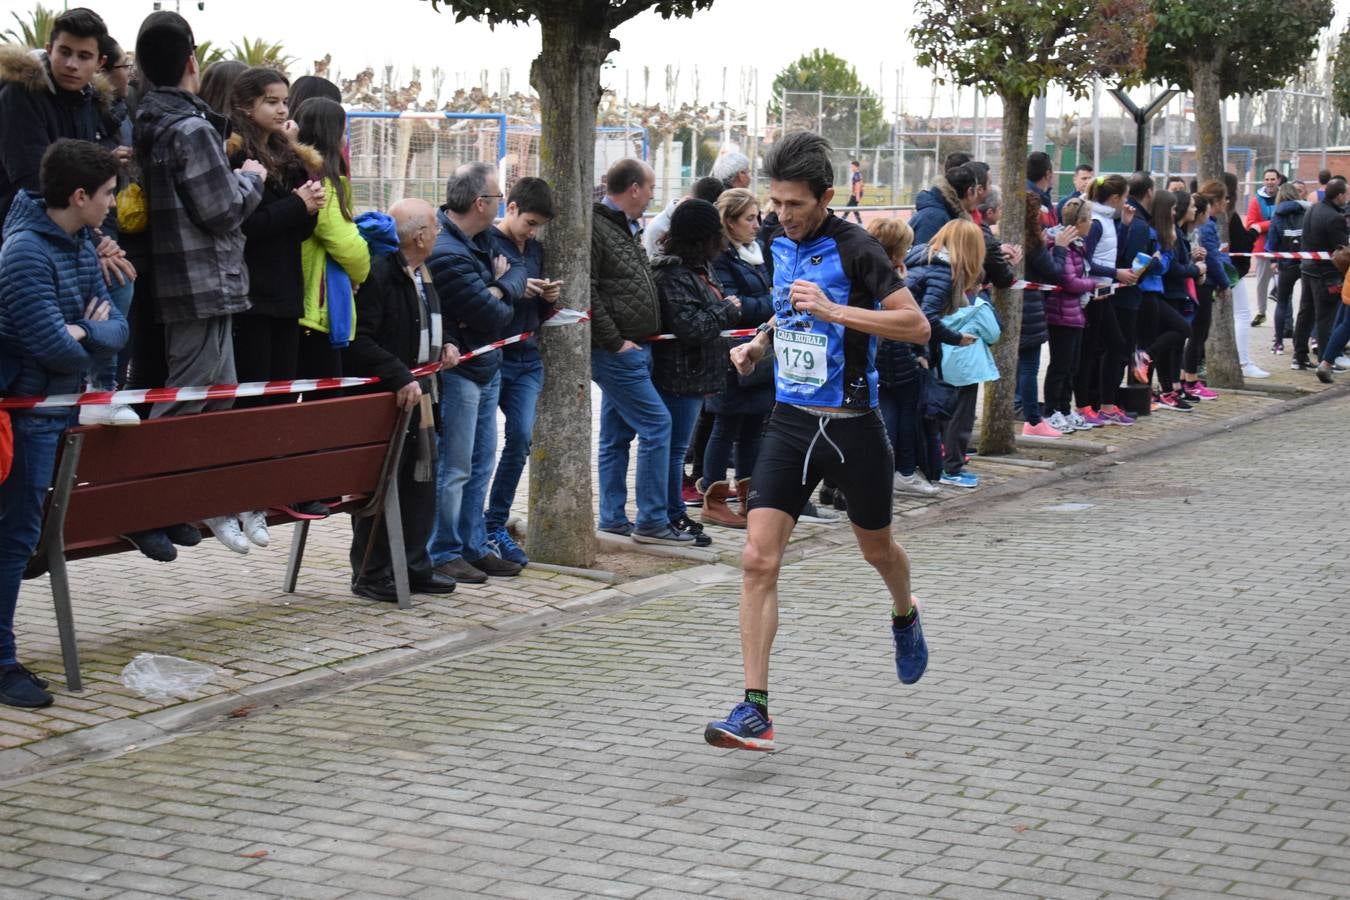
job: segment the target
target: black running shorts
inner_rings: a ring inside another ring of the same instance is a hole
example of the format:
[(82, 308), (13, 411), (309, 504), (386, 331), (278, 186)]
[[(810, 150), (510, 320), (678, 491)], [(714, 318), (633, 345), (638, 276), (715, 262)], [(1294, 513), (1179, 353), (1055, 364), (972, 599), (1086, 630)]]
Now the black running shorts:
[(771, 413), (753, 470), (747, 508), (770, 508), (785, 512), (796, 520), (819, 482), (826, 477), (845, 495), (849, 520), (860, 529), (877, 530), (891, 525), (894, 458), (882, 419), (875, 409), (857, 417), (824, 419), (796, 407), (779, 402)]

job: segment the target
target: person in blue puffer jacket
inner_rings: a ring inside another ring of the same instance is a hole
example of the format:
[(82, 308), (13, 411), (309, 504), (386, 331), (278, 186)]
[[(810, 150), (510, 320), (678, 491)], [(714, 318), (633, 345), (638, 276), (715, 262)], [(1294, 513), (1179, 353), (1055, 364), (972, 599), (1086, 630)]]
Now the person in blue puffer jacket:
[[(11, 377), (0, 389), (11, 395), (38, 396), (79, 392), (89, 371), (116, 355), (127, 340), (127, 321), (111, 303), (92, 239), (92, 229), (102, 223), (113, 206), (118, 166), (111, 152), (92, 143), (65, 139), (54, 142), (43, 156), (40, 169), (41, 195), (18, 191), (4, 224), (3, 247), (0, 251), (0, 369)], [(0, 487), (0, 704), (37, 709), (53, 702), (45, 683), (17, 661), (13, 622), (22, 574), (40, 538), (44, 501), (51, 485), (60, 436), (75, 418), (71, 407), (49, 407), (12, 412), (14, 458), (12, 471)]]

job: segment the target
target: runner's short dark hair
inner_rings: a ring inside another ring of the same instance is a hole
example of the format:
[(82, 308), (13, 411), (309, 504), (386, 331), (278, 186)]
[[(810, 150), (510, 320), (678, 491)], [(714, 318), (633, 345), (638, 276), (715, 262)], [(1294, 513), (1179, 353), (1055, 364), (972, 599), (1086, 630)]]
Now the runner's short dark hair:
[(768, 178), (773, 181), (805, 183), (818, 201), (834, 183), (834, 172), (830, 157), (832, 146), (822, 135), (807, 131), (799, 131), (784, 136), (771, 147), (764, 160), (764, 170)]
[(69, 207), (71, 196), (82, 187), (90, 196), (119, 173), (117, 161), (110, 151), (96, 144), (87, 141), (68, 139), (59, 139), (48, 147), (40, 162), (40, 181), (43, 197), (49, 209), (64, 209)]

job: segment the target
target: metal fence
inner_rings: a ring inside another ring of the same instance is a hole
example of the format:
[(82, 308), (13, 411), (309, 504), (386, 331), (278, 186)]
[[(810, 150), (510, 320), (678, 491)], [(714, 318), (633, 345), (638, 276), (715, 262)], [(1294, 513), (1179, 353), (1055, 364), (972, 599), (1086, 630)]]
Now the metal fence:
[[(540, 131), (537, 125), (513, 121), (505, 114), (481, 113), (351, 111), (348, 115), (348, 124), (353, 198), (356, 211), (382, 210), (404, 197), (419, 197), (439, 206), (444, 201), (446, 180), (459, 166), (471, 162), (487, 162), (497, 167), (504, 194), (521, 177), (540, 175)], [(649, 151), (645, 128), (602, 127), (596, 129), (596, 180), (614, 161), (631, 155), (646, 159)]]

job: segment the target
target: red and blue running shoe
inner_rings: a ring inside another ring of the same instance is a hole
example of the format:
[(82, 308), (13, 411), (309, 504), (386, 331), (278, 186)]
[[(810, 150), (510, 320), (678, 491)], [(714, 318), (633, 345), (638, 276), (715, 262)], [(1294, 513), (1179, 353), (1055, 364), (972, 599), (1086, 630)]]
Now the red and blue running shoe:
[(704, 739), (712, 746), (725, 749), (744, 749), (762, 751), (775, 750), (772, 720), (767, 718), (751, 703), (743, 702), (736, 705), (725, 720), (709, 722), (705, 728)]

